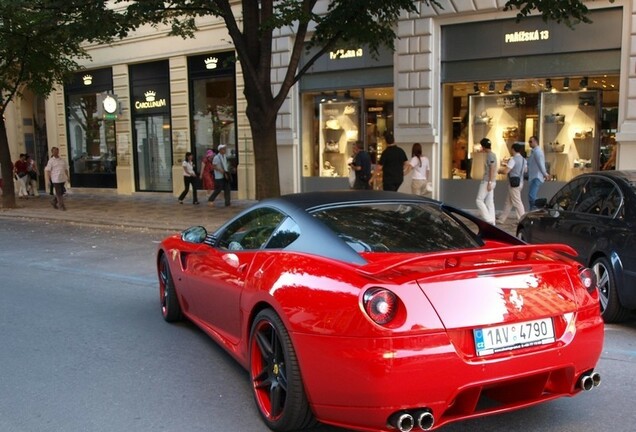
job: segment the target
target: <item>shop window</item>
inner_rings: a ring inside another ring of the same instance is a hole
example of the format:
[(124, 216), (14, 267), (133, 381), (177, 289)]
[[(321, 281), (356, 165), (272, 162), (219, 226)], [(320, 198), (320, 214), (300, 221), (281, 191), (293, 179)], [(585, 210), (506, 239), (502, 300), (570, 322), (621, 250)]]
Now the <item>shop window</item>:
[(512, 143), (524, 143), (526, 155), (531, 151), (527, 143), (531, 135), (536, 135), (546, 157), (546, 163), (553, 180), (568, 181), (580, 173), (594, 170), (612, 168), (616, 165), (611, 156), (615, 150), (618, 98), (618, 75), (607, 75), (596, 77), (567, 77), (556, 79), (534, 79), (444, 84), (445, 115), (443, 119), (442, 177), (446, 179), (480, 179), (483, 173), (483, 155), (479, 141), (486, 136), (492, 141), (492, 148), (501, 164), (505, 164), (511, 155)]
[[(116, 164), (115, 122), (111, 120), (105, 120), (98, 115), (98, 95), (94, 93), (88, 94), (74, 94), (68, 96), (67, 123), (70, 132), (69, 136), (71, 169), (72, 175), (115, 175)], [(98, 181), (94, 184), (99, 185)]]
[[(193, 139), (195, 146), (195, 155), (199, 169), (208, 149), (218, 149), (219, 145), (223, 144), (227, 146), (227, 158), (232, 170), (236, 175), (236, 168), (238, 164), (238, 156), (236, 132), (236, 96), (234, 76), (223, 76), (192, 80), (192, 93), (193, 98), (191, 118), (193, 122)], [(233, 191), (237, 188), (236, 182), (237, 176), (233, 174)]]
[(393, 88), (371, 88), (367, 89), (328, 91), (303, 94), (303, 177), (348, 177), (353, 145), (358, 141), (362, 141), (374, 164), (385, 146), (383, 135), (386, 131), (393, 132)]

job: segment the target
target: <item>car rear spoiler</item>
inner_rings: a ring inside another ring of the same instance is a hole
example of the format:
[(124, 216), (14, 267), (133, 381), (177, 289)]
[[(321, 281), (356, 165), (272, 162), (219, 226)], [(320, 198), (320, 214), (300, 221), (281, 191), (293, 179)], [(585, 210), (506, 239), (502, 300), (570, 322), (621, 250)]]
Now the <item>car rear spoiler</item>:
[(443, 251), (431, 253), (426, 253), (400, 260), (388, 265), (385, 262), (381, 263), (374, 263), (361, 267), (357, 268), (357, 272), (365, 276), (375, 277), (403, 266), (419, 262), (444, 259), (444, 269), (455, 268), (461, 266), (463, 259), (478, 256), (499, 255), (509, 253), (511, 254), (510, 261), (524, 261), (529, 259), (533, 254), (544, 251), (561, 252), (574, 257), (578, 255), (576, 251), (568, 245), (555, 243), (548, 244), (528, 244), (499, 247), (462, 250)]

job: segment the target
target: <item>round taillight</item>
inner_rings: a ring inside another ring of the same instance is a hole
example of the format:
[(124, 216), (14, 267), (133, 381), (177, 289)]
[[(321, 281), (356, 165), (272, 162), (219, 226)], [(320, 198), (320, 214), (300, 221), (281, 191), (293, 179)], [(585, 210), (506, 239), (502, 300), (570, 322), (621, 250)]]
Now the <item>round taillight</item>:
[(589, 268), (582, 268), (579, 273), (580, 280), (586, 289), (591, 293), (596, 289), (597, 282), (595, 273)]
[(364, 308), (369, 317), (376, 323), (382, 325), (389, 323), (396, 315), (398, 307), (397, 295), (388, 290), (380, 288), (372, 288), (365, 292), (363, 299), (364, 304)]

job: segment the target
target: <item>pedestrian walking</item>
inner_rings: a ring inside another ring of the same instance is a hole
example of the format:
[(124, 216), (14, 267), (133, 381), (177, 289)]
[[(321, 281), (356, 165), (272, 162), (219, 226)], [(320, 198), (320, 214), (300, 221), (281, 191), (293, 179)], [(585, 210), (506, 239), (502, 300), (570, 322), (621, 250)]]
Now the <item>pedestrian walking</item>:
[(27, 194), (35, 196), (39, 196), (38, 187), (38, 173), (36, 161), (31, 158), (29, 154), (26, 154), (26, 161), (28, 166), (27, 171), (28, 177), (26, 181), (27, 185)]
[(218, 146), (218, 152), (213, 159), (214, 177), (215, 189), (208, 199), (208, 205), (213, 207), (215, 198), (222, 192), (224, 192), (224, 198), (226, 207), (231, 205), (231, 174), (229, 170), (229, 167), (226, 156), (226, 145), (222, 144)]
[(64, 193), (64, 184), (69, 180), (69, 171), (67, 161), (59, 156), (59, 149), (56, 147), (51, 147), (51, 155), (44, 170), (45, 172), (45, 189), (49, 189), (49, 186), (52, 185), (54, 193), (54, 197), (51, 201), (52, 206), (57, 209), (66, 210), (63, 197)]
[(351, 168), (355, 174), (355, 178), (353, 186), (353, 189), (362, 190), (371, 189), (371, 185), (369, 183), (371, 176), (371, 159), (369, 154), (364, 149), (364, 144), (360, 141), (356, 141), (353, 147), (353, 159), (350, 165)]
[(404, 173), (407, 169), (408, 159), (404, 150), (397, 146), (394, 139), (393, 134), (389, 132), (385, 132), (384, 136), (387, 146), (382, 152), (376, 167), (375, 175), (382, 175), (382, 188), (386, 191), (397, 191), (403, 182)]
[(412, 156), (407, 167), (407, 173), (412, 171), (411, 184), (411, 192), (415, 195), (425, 195), (429, 194), (427, 187), (427, 181), (429, 177), (430, 166), (428, 158), (426, 156), (422, 156), (422, 148), (420, 143), (414, 143), (412, 147)]
[(200, 177), (202, 184), (203, 188), (207, 191), (208, 198), (212, 193), (214, 189), (214, 174), (213, 159), (215, 154), (212, 149), (208, 149), (205, 155), (202, 160), (201, 164)]
[(28, 175), (28, 164), (26, 160), (26, 154), (20, 154), (18, 160), (14, 164), (14, 174), (16, 190), (18, 197), (27, 199), (28, 195), (27, 182), (29, 178)]
[(528, 194), (529, 210), (531, 211), (536, 209), (535, 203), (539, 189), (544, 182), (550, 178), (545, 165), (545, 157), (543, 151), (540, 147), (536, 136), (531, 136), (528, 142), (531, 148), (530, 156), (529, 156), (527, 164), (529, 187)]
[(197, 197), (197, 186), (196, 182), (197, 178), (196, 172), (194, 171), (193, 160), (193, 154), (190, 152), (186, 152), (185, 157), (182, 163), (183, 172), (184, 180), (184, 189), (178, 198), (179, 204), (183, 204), (184, 199), (188, 193), (191, 185), (193, 192), (193, 205), (198, 205), (199, 203)]
[(503, 224), (514, 207), (517, 218), (519, 221), (525, 212), (524, 206), (521, 197), (521, 193), (523, 186), (523, 179), (526, 168), (526, 162), (521, 153), (524, 145), (523, 143), (516, 143), (512, 145), (512, 156), (508, 161), (505, 167), (499, 170), (499, 174), (503, 174), (507, 175), (508, 181), (508, 191), (504, 207), (497, 221), (498, 224)]
[(492, 146), (491, 141), (487, 138), (483, 138), (480, 142), (483, 151), (486, 155), (484, 166), (484, 172), (483, 177), (480, 183), (476, 200), (476, 204), (481, 216), (485, 221), (494, 225), (496, 222), (496, 216), (494, 202), (494, 191), (496, 186), (497, 164), (497, 157), (492, 151)]

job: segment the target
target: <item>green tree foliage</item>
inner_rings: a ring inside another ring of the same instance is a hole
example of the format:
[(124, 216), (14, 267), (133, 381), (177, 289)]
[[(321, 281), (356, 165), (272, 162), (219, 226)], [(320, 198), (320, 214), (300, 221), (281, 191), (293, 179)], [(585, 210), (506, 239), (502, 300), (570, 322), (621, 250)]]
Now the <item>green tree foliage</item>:
[(77, 61), (88, 57), (82, 45), (85, 42), (99, 41), (104, 42), (125, 34), (122, 27), (124, 17), (108, 8), (107, 1), (83, 0), (0, 0), (0, 115), (4, 116), (0, 124), (0, 160), (3, 176), (3, 204), (4, 208), (15, 207), (15, 198), (12, 174), (12, 158), (10, 154), (4, 115), (8, 105), (27, 88), (36, 95), (45, 96), (49, 94), (57, 83), (62, 82), (68, 74), (79, 69)]
[[(513, 10), (517, 9), (517, 21), (519, 21), (524, 17), (528, 16), (536, 10), (540, 11), (544, 21), (554, 21), (558, 23), (563, 23), (570, 28), (579, 23), (590, 23), (591, 21), (587, 15), (589, 11), (585, 4), (579, 0), (509, 0), (504, 7), (504, 11)], [(614, 0), (609, 1), (614, 4)]]

